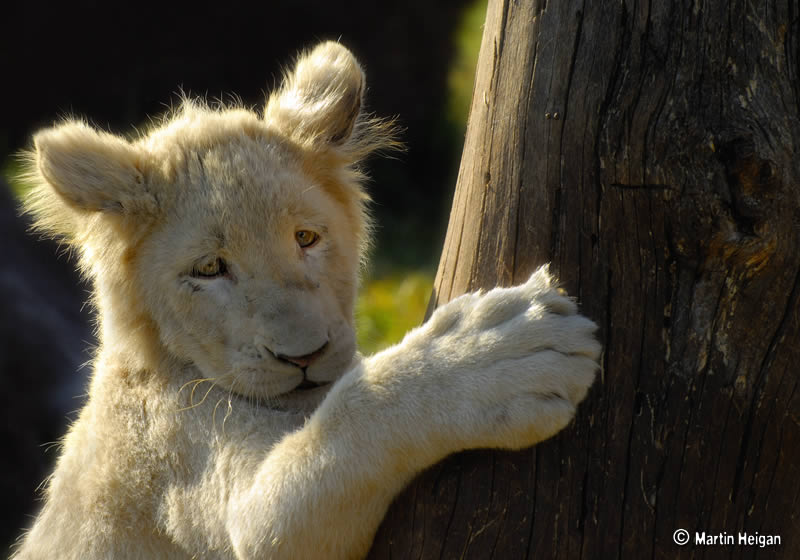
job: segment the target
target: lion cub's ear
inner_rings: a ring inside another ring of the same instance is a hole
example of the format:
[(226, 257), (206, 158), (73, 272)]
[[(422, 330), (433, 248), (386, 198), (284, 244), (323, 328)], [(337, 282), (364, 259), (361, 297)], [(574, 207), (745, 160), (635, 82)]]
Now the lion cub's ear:
[(68, 207), (74, 210), (135, 214), (153, 211), (156, 203), (155, 198), (147, 191), (145, 177), (141, 167), (142, 156), (138, 149), (124, 139), (108, 133), (97, 131), (84, 123), (68, 122), (59, 126), (41, 131), (34, 136), (33, 171), (41, 187), (51, 187)]
[(350, 51), (338, 43), (329, 41), (319, 45), (311, 51), (300, 56), (293, 71), (286, 76), (280, 89), (271, 95), (266, 105), (265, 120), (293, 139), (303, 144), (318, 147), (342, 145), (350, 139), (361, 109), (365, 78), (362, 69)]

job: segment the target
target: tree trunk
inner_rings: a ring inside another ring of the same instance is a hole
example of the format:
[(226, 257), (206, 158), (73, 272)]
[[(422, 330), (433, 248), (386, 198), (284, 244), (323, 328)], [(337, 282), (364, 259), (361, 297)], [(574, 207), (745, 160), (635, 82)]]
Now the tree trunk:
[[(422, 474), (394, 503), (375, 540), (370, 558), (584, 558), (800, 557), (800, 147), (800, 9), (796, 0), (755, 3), (737, 0), (703, 2), (491, 0), (489, 4), (463, 158), (445, 245), (436, 278), (433, 306), (473, 289), (519, 283), (537, 266), (549, 261), (566, 289), (580, 300), (582, 312), (598, 322), (605, 350), (598, 379), (572, 425), (551, 440), (523, 452), (480, 451), (458, 454)], [(741, 546), (738, 534), (781, 537), (778, 547)], [(695, 536), (702, 533), (735, 539), (733, 545), (696, 545)], [(679, 547), (672, 538), (677, 529), (689, 530), (690, 543)]]

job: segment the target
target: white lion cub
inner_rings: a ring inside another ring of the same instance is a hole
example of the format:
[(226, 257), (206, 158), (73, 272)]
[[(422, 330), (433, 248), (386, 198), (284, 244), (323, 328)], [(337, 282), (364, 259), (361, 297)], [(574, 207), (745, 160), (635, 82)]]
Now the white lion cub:
[(269, 97), (263, 116), (241, 108), (209, 108), (190, 101), (148, 134), (132, 142), (72, 120), (36, 134), (31, 169), (37, 185), (27, 205), (39, 227), (77, 247), (84, 271), (93, 281), (100, 337), (87, 403), (68, 433), (41, 512), (15, 552), (16, 559), (209, 558), (335, 559), (363, 557), (391, 500), (416, 473), (458, 450), (483, 447), (520, 449), (552, 436), (568, 423), (593, 380), (600, 347), (593, 335), (595, 324), (576, 313), (576, 304), (559, 293), (545, 268), (537, 271), (524, 285), (461, 297), (444, 306), (395, 347), (365, 359), (355, 353), (353, 312), (359, 266), (370, 233), (358, 162), (372, 151), (391, 144), (391, 125), (361, 114), (364, 74), (349, 50), (330, 41), (303, 55), (278, 91)]

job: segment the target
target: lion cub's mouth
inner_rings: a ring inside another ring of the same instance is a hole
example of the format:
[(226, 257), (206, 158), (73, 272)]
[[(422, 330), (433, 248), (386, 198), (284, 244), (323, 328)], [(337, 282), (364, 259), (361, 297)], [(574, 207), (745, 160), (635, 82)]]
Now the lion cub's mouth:
[(300, 356), (290, 356), (273, 352), (273, 356), (279, 361), (293, 365), (301, 369), (303, 373), (303, 381), (291, 390), (291, 392), (298, 391), (306, 391), (318, 388), (329, 384), (330, 382), (326, 381), (316, 382), (307, 378), (307, 370), (309, 366), (321, 356), (322, 356), (330, 344), (327, 340), (325, 343), (316, 350), (306, 355)]
[(328, 347), (329, 343), (327, 340), (325, 343), (316, 350), (306, 355), (300, 356), (290, 356), (269, 350), (276, 359), (285, 363), (291, 364), (300, 368), (305, 372), (309, 365), (320, 357)]

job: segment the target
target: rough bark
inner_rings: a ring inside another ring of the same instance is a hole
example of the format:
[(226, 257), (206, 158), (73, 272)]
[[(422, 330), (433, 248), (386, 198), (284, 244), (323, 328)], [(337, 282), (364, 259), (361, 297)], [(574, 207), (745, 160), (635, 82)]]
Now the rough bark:
[[(568, 291), (579, 298), (583, 312), (598, 322), (605, 349), (598, 381), (571, 426), (554, 439), (520, 453), (481, 451), (456, 455), (422, 474), (392, 506), (372, 548), (371, 558), (681, 558), (800, 557), (800, 157), (800, 9), (797, 0), (705, 2), (491, 0), (489, 4), (463, 158), (433, 299), (434, 306), (473, 289), (521, 282), (537, 265), (550, 261)], [(694, 546), (694, 532), (781, 536), (781, 547)], [(691, 543), (679, 548), (672, 539), (679, 527), (690, 531)]]

